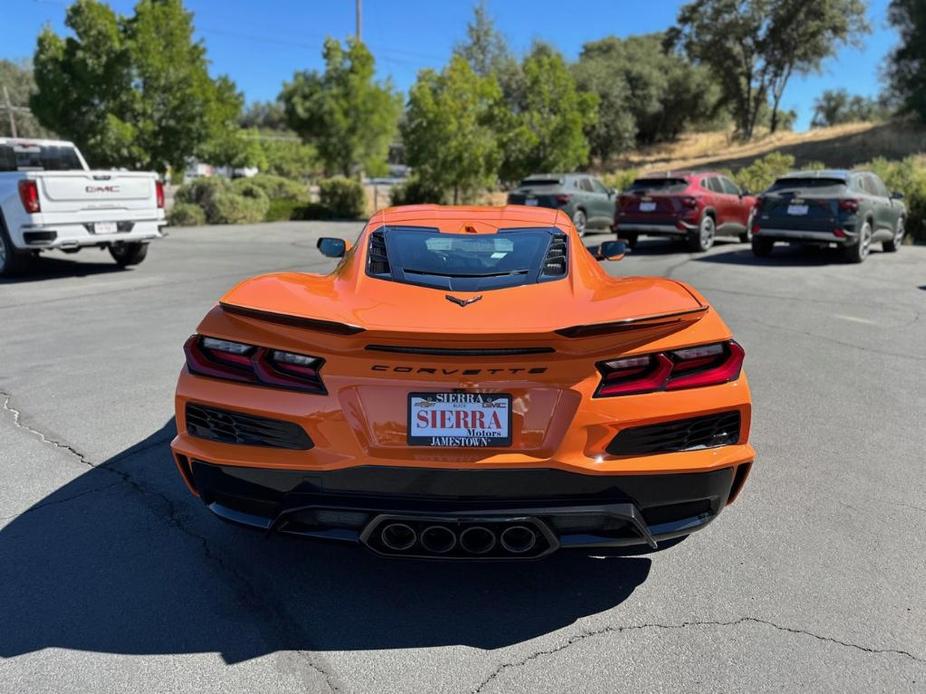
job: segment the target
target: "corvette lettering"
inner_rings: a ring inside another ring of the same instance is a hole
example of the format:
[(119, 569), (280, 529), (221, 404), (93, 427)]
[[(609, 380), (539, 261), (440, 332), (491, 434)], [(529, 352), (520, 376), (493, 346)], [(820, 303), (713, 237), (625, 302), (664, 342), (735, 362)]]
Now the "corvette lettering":
[(371, 367), (371, 371), (410, 374), (435, 375), (451, 376), (456, 375), (470, 376), (477, 375), (495, 375), (504, 374), (508, 375), (527, 374), (541, 374), (547, 372), (547, 367), (524, 367), (502, 368), (441, 368), (398, 366), (376, 364)]

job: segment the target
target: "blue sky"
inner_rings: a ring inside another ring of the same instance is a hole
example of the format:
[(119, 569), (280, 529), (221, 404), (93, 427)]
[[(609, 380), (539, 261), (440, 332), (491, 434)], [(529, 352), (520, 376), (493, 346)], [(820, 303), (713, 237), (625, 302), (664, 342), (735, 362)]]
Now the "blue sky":
[[(297, 70), (321, 66), (320, 47), (326, 35), (343, 38), (354, 32), (354, 0), (186, 0), (186, 6), (194, 12), (197, 35), (205, 41), (213, 72), (229, 74), (249, 100), (274, 99), (282, 84)], [(523, 53), (535, 38), (552, 42), (570, 59), (577, 57), (583, 43), (611, 34), (621, 36), (660, 31), (671, 25), (682, 0), (585, 0), (577, 5), (567, 0), (489, 0), (489, 10), (515, 50)], [(406, 92), (420, 67), (442, 67), (456, 42), (462, 39), (474, 4), (469, 0), (364, 0), (363, 37), (375, 54), (380, 76), (391, 76), (396, 86)], [(824, 65), (822, 74), (791, 79), (782, 104), (799, 112), (798, 129), (809, 126), (814, 98), (824, 89), (843, 87), (853, 93), (874, 96), (882, 89), (879, 71), (884, 58), (897, 39), (886, 23), (887, 0), (869, 0), (869, 14), (874, 33), (866, 37), (862, 48), (846, 47)], [(0, 0), (0, 58), (19, 59), (31, 56), (39, 30), (47, 24), (60, 33), (65, 31), (63, 20), (68, 1), (62, 0)], [(111, 0), (118, 12), (130, 14), (134, 0)]]

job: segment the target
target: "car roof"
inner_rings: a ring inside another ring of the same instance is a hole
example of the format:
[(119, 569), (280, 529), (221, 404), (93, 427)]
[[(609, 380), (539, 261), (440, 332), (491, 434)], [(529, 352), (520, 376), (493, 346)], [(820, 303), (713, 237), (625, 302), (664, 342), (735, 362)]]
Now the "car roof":
[(676, 170), (672, 171), (648, 173), (638, 176), (636, 180), (652, 180), (676, 178), (680, 178), (687, 179), (696, 177), (715, 176), (723, 176), (727, 178), (728, 174), (720, 172), (705, 170)]
[[(844, 169), (823, 169), (821, 170), (809, 170), (790, 172), (784, 176), (780, 176), (778, 180), (792, 178), (835, 178), (848, 180), (852, 172)], [(866, 173), (864, 172), (854, 172), (855, 173)]]
[(408, 205), (389, 208), (376, 212), (370, 220), (370, 225), (378, 227), (397, 226), (421, 226), (432, 227), (446, 233), (459, 233), (465, 231), (472, 233), (494, 233), (499, 229), (526, 227), (550, 227), (565, 223), (569, 218), (559, 210), (541, 207), (528, 207), (519, 205), (491, 206)]
[(75, 146), (70, 141), (46, 139), (32, 138), (22, 138), (0, 137), (0, 144), (15, 145), (48, 146)]

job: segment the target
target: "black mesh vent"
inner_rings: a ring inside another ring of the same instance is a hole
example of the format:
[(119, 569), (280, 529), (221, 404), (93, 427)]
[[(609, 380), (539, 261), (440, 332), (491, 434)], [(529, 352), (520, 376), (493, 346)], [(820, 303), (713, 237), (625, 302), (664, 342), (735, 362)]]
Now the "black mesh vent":
[(382, 232), (378, 231), (374, 231), (370, 236), (369, 253), (369, 273), (376, 275), (390, 275), (391, 273), (384, 236)]
[(543, 275), (546, 277), (560, 277), (566, 275), (567, 271), (567, 237), (564, 235), (554, 235), (551, 240), (544, 263)]
[(735, 411), (720, 413), (701, 417), (671, 421), (653, 425), (626, 429), (618, 433), (607, 448), (608, 453), (614, 455), (625, 455), (673, 452), (709, 448), (737, 443), (739, 439), (740, 425), (740, 412)]
[(294, 423), (261, 417), (189, 403), (186, 406), (186, 428), (191, 436), (227, 443), (301, 450), (308, 450), (314, 445), (307, 433), (298, 425)]

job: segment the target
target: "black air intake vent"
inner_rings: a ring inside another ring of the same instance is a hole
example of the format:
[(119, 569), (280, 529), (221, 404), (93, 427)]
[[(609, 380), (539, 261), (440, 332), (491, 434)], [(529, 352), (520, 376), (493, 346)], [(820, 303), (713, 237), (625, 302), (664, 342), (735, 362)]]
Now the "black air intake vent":
[(635, 455), (674, 452), (710, 448), (738, 443), (741, 423), (739, 411), (732, 411), (694, 418), (665, 422), (659, 424), (626, 429), (618, 433), (607, 448), (607, 452), (612, 455)]
[(374, 231), (370, 236), (368, 265), (370, 273), (374, 275), (391, 275), (391, 273), (384, 236), (381, 231)]
[(298, 425), (294, 423), (188, 403), (186, 407), (186, 428), (191, 436), (226, 443), (300, 450), (308, 450), (314, 445), (307, 433)]
[(554, 235), (551, 240), (544, 263), (543, 277), (560, 277), (566, 275), (567, 271), (567, 237), (564, 235)]

